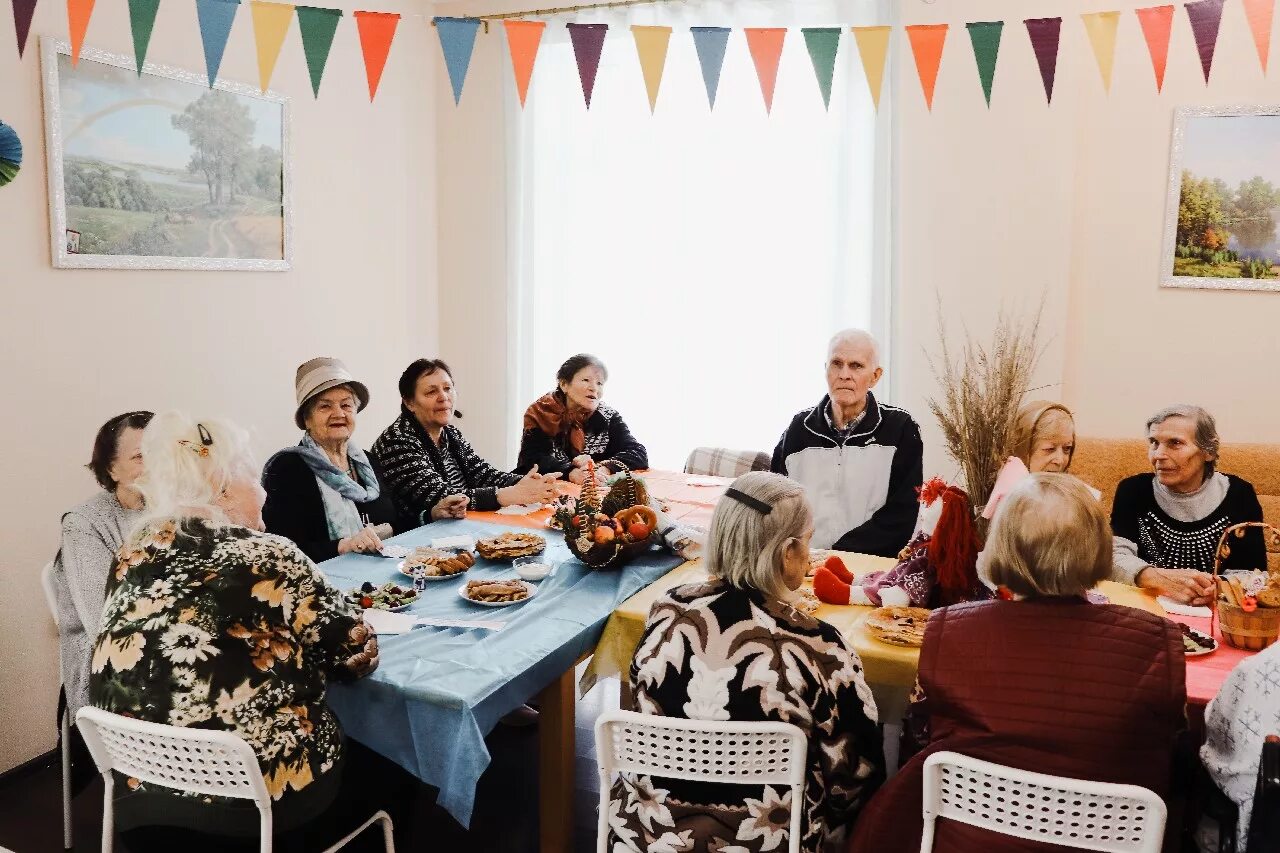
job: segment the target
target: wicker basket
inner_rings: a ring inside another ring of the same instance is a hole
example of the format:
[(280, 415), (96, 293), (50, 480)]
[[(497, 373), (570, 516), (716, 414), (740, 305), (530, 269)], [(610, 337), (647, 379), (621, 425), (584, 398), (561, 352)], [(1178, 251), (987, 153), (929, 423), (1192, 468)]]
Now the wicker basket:
[(615, 540), (604, 545), (596, 544), (588, 551), (584, 553), (579, 550), (577, 543), (577, 535), (566, 531), (565, 538), (567, 546), (573, 555), (591, 568), (598, 570), (619, 568), (635, 557), (650, 550), (657, 542), (656, 533), (650, 535), (648, 539), (636, 542), (624, 543)]
[[(1215, 595), (1214, 619), (1221, 631), (1223, 639), (1230, 645), (1244, 650), (1259, 651), (1273, 644), (1280, 633), (1280, 608), (1259, 607), (1253, 611), (1247, 611), (1240, 607), (1223, 601), (1220, 595)], [(1226, 581), (1219, 578), (1222, 563), (1230, 553), (1229, 537), (1235, 532), (1238, 537), (1248, 528), (1265, 528), (1273, 539), (1280, 537), (1280, 530), (1264, 522), (1248, 522), (1230, 526), (1222, 533), (1215, 555), (1213, 574), (1216, 587)]]

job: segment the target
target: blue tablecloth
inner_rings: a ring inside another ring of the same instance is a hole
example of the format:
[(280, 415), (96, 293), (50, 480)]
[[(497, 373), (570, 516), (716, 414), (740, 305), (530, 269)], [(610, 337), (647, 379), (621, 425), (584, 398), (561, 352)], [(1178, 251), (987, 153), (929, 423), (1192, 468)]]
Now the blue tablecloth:
[[(544, 556), (562, 563), (554, 576), (540, 582), (537, 594), (523, 604), (493, 609), (462, 600), (458, 591), (468, 579), (515, 576), (508, 562), (481, 561), (457, 579), (431, 583), (410, 611), (423, 616), (501, 620), (507, 622), (503, 630), (420, 627), (404, 635), (380, 637), (381, 666), (372, 675), (354, 683), (329, 685), (328, 700), (348, 735), (394, 761), (425, 782), (440, 789), (438, 800), (464, 827), (470, 823), (476, 785), (490, 758), (483, 738), (500, 719), (556, 679), (595, 647), (608, 616), (627, 598), (682, 563), (682, 558), (657, 549), (617, 570), (594, 572), (572, 557), (559, 533), (545, 530), (548, 546)], [(411, 583), (396, 571), (399, 560), (349, 553), (319, 564), (320, 570), (339, 588), (352, 589), (367, 581), (379, 584), (392, 580)], [(392, 538), (392, 542), (409, 547), (424, 545), (434, 538), (464, 534), (482, 539), (512, 528), (464, 520), (438, 521)]]

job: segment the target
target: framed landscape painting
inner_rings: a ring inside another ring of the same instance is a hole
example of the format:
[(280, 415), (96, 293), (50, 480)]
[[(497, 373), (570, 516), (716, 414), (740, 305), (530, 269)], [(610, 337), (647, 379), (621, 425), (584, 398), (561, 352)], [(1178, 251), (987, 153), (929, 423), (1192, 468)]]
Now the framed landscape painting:
[(1167, 287), (1280, 291), (1280, 234), (1276, 228), (1280, 217), (1280, 107), (1195, 107), (1176, 110), (1167, 204), (1161, 284)]
[(72, 65), (68, 43), (48, 38), (41, 40), (51, 213), (51, 243), (54, 266), (80, 268), (238, 270), (289, 270), (291, 263), (291, 182), (289, 152), (289, 105), (287, 99), (249, 86), (220, 81), (211, 89), (204, 74), (147, 63), (139, 75), (132, 57), (83, 48), (77, 65)]

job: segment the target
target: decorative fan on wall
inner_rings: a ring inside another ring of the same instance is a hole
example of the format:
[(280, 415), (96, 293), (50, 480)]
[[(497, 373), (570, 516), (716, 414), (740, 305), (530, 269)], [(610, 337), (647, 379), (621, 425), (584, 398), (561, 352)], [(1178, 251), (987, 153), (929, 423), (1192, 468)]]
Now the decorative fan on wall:
[(17, 133), (12, 127), (0, 120), (0, 187), (4, 186), (13, 180), (19, 171), (22, 158), (22, 145)]

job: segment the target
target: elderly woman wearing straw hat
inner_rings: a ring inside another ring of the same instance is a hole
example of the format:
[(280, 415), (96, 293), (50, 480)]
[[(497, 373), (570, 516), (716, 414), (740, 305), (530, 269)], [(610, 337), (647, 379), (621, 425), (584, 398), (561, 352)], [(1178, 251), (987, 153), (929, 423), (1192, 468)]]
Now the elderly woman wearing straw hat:
[(291, 539), (316, 563), (347, 552), (378, 552), (383, 545), (380, 539), (413, 526), (400, 518), (372, 459), (351, 441), (356, 425), (356, 416), (369, 402), (367, 386), (355, 380), (339, 359), (321, 357), (309, 360), (298, 368), (295, 383), (297, 406), (294, 423), (305, 431), (299, 443), (275, 454), (264, 467), (263, 482), (267, 495), (263, 513), (268, 531)]

